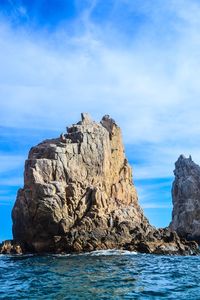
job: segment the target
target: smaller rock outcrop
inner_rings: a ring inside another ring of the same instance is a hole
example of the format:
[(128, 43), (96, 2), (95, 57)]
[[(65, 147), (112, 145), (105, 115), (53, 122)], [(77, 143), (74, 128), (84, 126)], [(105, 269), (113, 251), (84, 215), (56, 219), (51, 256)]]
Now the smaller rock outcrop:
[(8, 240), (4, 241), (4, 242), (0, 244), (0, 254), (22, 254), (23, 252), (20, 244), (12, 240)]
[(200, 166), (194, 163), (191, 157), (187, 158), (181, 155), (175, 164), (175, 169), (174, 173), (175, 177), (172, 188), (173, 210), (172, 217), (172, 221), (170, 225), (171, 229), (176, 231), (179, 235), (186, 238), (186, 239), (193, 240), (200, 242)]
[(126, 245), (125, 249), (129, 250), (133, 250), (142, 253), (158, 254), (167, 255), (198, 255), (199, 253), (198, 244), (194, 241), (187, 241), (186, 239), (179, 237), (177, 233), (169, 228), (161, 228), (159, 229), (155, 229), (148, 233), (145, 237), (141, 236), (137, 241), (137, 239), (135, 240), (131, 243)]

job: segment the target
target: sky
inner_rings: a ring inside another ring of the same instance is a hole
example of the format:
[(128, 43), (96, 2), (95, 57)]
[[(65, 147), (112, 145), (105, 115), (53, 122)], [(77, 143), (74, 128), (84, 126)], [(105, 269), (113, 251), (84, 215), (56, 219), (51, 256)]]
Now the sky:
[(12, 238), (11, 225), (11, 211), (18, 189), (23, 186), (23, 166), (30, 147), (47, 138), (59, 136), (66, 126), (79, 121), (81, 112), (89, 112), (94, 120), (99, 121), (105, 113), (114, 118), (122, 130), (127, 157), (133, 168), (134, 180), (138, 193), (140, 203), (151, 223), (158, 227), (165, 227), (170, 223), (172, 210), (171, 187), (173, 176), (174, 164), (180, 154), (191, 155), (195, 163), (200, 163), (200, 119), (200, 1), (196, 0), (50, 0), (0, 0), (0, 240)]

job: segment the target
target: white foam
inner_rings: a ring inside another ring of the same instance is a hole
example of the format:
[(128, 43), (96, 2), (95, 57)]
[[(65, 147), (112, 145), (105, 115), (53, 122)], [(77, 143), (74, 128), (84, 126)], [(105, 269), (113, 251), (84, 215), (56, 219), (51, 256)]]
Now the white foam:
[(107, 250), (98, 250), (94, 251), (81, 254), (81, 255), (98, 256), (106, 256), (119, 255), (117, 256), (124, 255), (136, 255), (137, 253), (137, 252), (125, 250), (109, 249)]
[(58, 257), (67, 257), (72, 255), (73, 254), (63, 253), (61, 254), (52, 254), (49, 256)]

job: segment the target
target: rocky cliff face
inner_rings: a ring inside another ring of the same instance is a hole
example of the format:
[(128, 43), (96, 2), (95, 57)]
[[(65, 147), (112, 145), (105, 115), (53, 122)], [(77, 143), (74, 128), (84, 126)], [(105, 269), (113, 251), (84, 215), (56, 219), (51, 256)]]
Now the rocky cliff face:
[(182, 154), (175, 164), (175, 172), (174, 170), (175, 178), (172, 188), (173, 208), (172, 221), (170, 227), (174, 230), (176, 230), (178, 234), (189, 239), (194, 239), (200, 242), (200, 167), (192, 161), (192, 157), (186, 158)]
[(44, 251), (69, 250), (91, 250), (101, 248), (111, 248), (132, 240), (130, 232), (137, 228), (143, 231), (148, 231), (149, 224), (138, 204), (137, 194), (132, 181), (132, 171), (125, 157), (120, 128), (109, 116), (104, 116), (100, 124), (93, 122), (87, 114), (82, 114), (82, 120), (76, 124), (67, 129), (67, 133), (63, 134), (59, 138), (45, 141), (31, 149), (25, 165), (24, 180), (24, 188), (19, 190), (16, 202), (12, 212), (13, 224), (13, 234), (14, 238), (25, 243), (26, 247), (38, 252)]

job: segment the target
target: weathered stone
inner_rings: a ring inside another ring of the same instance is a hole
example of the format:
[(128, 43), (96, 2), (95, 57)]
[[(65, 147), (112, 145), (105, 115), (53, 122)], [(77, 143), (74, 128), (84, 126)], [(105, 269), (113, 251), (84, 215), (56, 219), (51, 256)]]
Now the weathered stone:
[(173, 208), (172, 221), (170, 227), (174, 230), (180, 235), (190, 240), (193, 239), (200, 242), (200, 167), (192, 161), (191, 155), (189, 158), (185, 158), (182, 154), (175, 164), (175, 172), (174, 170), (175, 178), (172, 188)]

